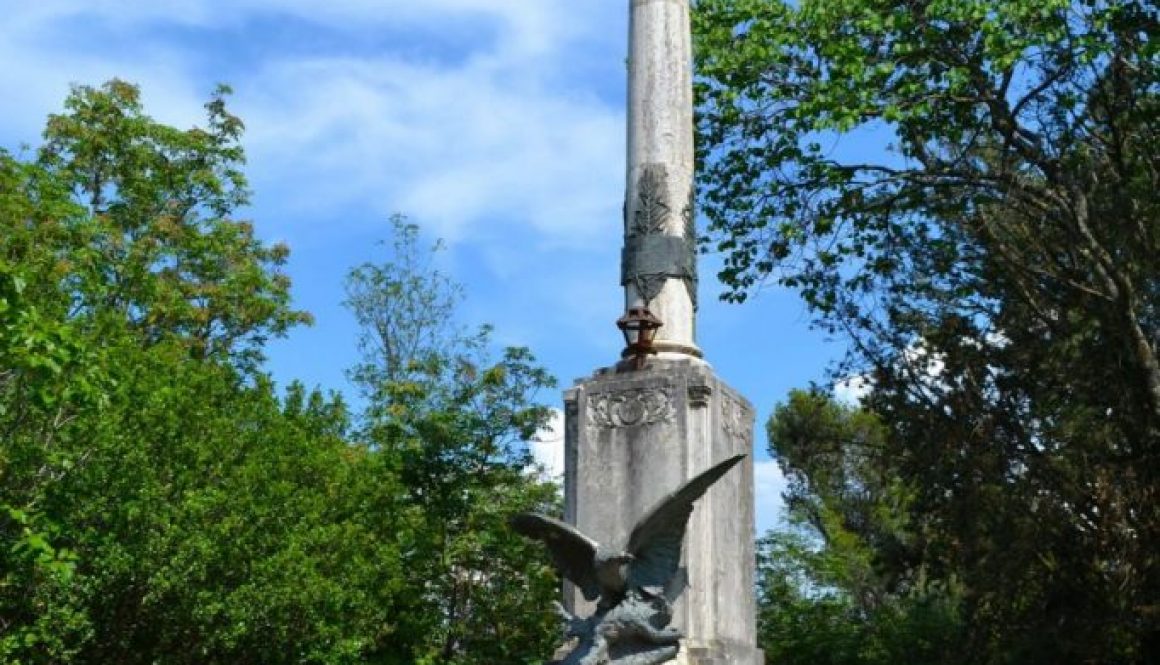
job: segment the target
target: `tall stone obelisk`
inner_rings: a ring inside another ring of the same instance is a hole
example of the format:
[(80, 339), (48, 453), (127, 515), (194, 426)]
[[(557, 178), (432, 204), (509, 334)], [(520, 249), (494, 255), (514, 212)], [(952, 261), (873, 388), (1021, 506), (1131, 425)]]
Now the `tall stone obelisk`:
[[(746, 400), (716, 377), (694, 341), (697, 283), (693, 197), (694, 160), (691, 39), (688, 0), (630, 0), (627, 174), (621, 279), (627, 308), (645, 307), (662, 321), (654, 346), (658, 352), (641, 367), (626, 361), (596, 372), (565, 393), (565, 487), (567, 520), (601, 543), (625, 543), (635, 521), (662, 498), (711, 465), (737, 453), (750, 454), (743, 466), (721, 478), (695, 508), (684, 544), (683, 561), (690, 585), (675, 607), (673, 623), (687, 635), (676, 662), (691, 665), (759, 665), (764, 659), (755, 646), (753, 473), (752, 458), (753, 409)], [(567, 589), (564, 604), (586, 615), (592, 609), (575, 590)]]

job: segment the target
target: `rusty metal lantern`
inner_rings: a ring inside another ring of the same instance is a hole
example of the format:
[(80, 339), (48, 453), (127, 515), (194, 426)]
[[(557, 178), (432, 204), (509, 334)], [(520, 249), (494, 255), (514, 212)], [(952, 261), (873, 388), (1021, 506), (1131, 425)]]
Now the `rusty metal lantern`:
[(621, 331), (625, 339), (626, 344), (625, 355), (632, 357), (636, 369), (643, 368), (646, 356), (657, 352), (653, 345), (657, 330), (664, 324), (644, 306), (629, 308), (625, 314), (617, 320), (617, 326)]

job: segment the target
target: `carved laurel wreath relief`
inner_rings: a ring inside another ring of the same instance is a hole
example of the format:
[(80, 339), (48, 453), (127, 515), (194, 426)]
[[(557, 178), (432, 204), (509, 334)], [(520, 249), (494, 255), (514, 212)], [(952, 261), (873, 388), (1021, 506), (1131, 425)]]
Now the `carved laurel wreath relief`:
[[(642, 238), (663, 235), (671, 212), (667, 179), (667, 170), (663, 164), (649, 164), (644, 167), (638, 181), (638, 203), (628, 233), (630, 246), (636, 247)], [(637, 291), (646, 303), (656, 297), (659, 293), (668, 277), (664, 272), (657, 273), (641, 271), (642, 265), (632, 265), (630, 269)], [(637, 263), (635, 255), (632, 262)]]
[(589, 426), (604, 429), (627, 427), (673, 422), (675, 415), (675, 406), (671, 387), (637, 389), (615, 393), (602, 393), (590, 395), (587, 401), (587, 418)]
[(663, 164), (651, 164), (644, 167), (638, 182), (639, 205), (635, 213), (634, 222), (629, 234), (643, 236), (663, 233), (670, 213), (670, 207), (668, 201), (667, 171)]
[(635, 207), (625, 204), (626, 240), (622, 266), (622, 285), (633, 284), (646, 304), (659, 294), (668, 279), (681, 279), (686, 285), (694, 308), (696, 308), (696, 232), (693, 194), (691, 190), (686, 204), (680, 211), (682, 226), (681, 235), (672, 235), (669, 227), (674, 211), (669, 188), (669, 175), (664, 164), (656, 163), (643, 166), (637, 182)]

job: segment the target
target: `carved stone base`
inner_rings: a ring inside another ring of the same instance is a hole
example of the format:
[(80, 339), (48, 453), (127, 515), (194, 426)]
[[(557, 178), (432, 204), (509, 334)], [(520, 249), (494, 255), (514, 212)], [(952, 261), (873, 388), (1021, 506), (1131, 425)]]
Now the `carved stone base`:
[[(640, 650), (628, 650), (621, 648), (614, 648), (610, 650), (607, 659), (602, 660), (601, 665), (617, 665), (624, 663), (650, 662), (659, 665), (670, 663), (687, 662), (679, 660), (684, 648), (673, 645), (668, 647), (658, 647), (648, 650), (653, 658), (645, 660)], [(581, 641), (577, 638), (571, 638), (555, 650), (552, 659), (545, 665), (572, 665), (583, 660), (577, 650)], [(678, 652), (676, 659), (666, 660), (674, 651)], [(758, 661), (754, 665), (761, 665)], [(696, 665), (701, 665), (699, 660)]]
[(690, 645), (683, 642), (681, 650), (675, 659), (670, 661), (671, 665), (764, 665), (764, 655), (762, 651), (754, 647), (726, 641), (716, 641), (706, 645)]
[[(689, 644), (688, 640), (682, 640), (678, 654), (672, 659), (667, 661), (667, 665), (764, 665), (765, 661), (763, 652), (753, 647), (727, 641), (718, 641), (703, 645)], [(578, 644), (578, 640), (571, 638), (557, 649), (548, 665), (563, 665)]]
[[(746, 400), (716, 377), (709, 365), (696, 359), (651, 357), (641, 371), (622, 367), (601, 371), (565, 393), (565, 473), (566, 519), (597, 541), (615, 547), (625, 544), (634, 523), (663, 497), (715, 463), (740, 452), (750, 455), (739, 467), (725, 476), (698, 502), (689, 523), (681, 560), (689, 575), (689, 587), (673, 607), (673, 625), (688, 636), (689, 644), (673, 661), (685, 665), (761, 665), (761, 652), (755, 648), (753, 471), (752, 460), (753, 409)], [(578, 616), (588, 616), (595, 608), (566, 584), (564, 605)]]

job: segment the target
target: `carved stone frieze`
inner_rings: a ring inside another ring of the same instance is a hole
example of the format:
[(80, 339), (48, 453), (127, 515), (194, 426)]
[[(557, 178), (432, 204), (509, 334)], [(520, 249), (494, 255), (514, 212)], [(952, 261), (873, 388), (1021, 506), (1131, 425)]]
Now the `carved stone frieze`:
[(724, 432), (729, 436), (740, 440), (748, 445), (752, 443), (752, 425), (753, 413), (746, 405), (727, 393), (723, 393), (720, 402), (720, 419)]
[(601, 393), (590, 395), (587, 400), (587, 421), (589, 426), (604, 429), (639, 426), (673, 422), (676, 411), (672, 388), (668, 386), (635, 389), (612, 393)]

